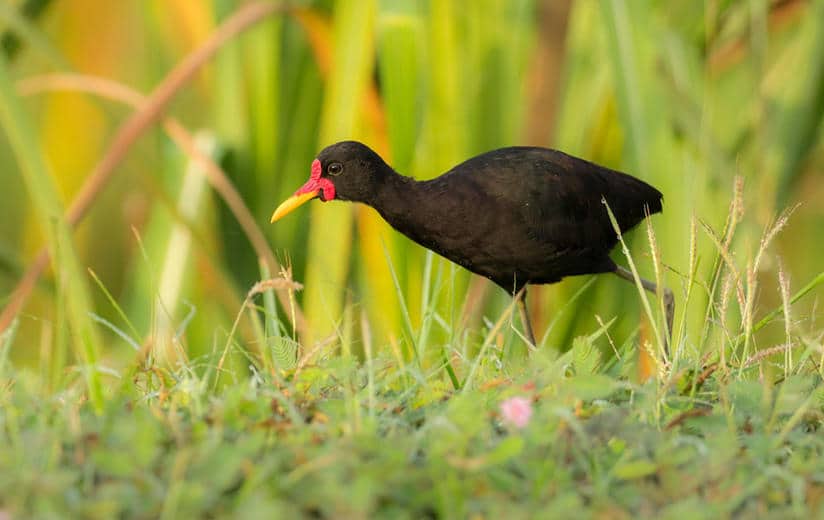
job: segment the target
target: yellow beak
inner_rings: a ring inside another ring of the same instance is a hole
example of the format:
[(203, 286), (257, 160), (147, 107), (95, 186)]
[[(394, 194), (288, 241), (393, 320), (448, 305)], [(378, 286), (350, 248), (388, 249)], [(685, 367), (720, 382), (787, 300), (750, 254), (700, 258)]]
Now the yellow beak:
[(294, 195), (280, 204), (271, 217), (270, 223), (273, 223), (300, 206), (319, 195), (319, 190), (315, 190), (308, 192)]

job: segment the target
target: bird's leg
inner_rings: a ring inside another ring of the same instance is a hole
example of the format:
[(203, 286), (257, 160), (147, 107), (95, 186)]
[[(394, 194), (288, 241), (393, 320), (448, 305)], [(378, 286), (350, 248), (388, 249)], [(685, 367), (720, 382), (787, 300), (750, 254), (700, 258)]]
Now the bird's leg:
[[(667, 337), (665, 343), (668, 348), (672, 335), (672, 331), (674, 312), (674, 297), (672, 291), (664, 286), (662, 296), (665, 308), (667, 327)], [(634, 284), (635, 279), (631, 271), (621, 266), (617, 266), (614, 272), (617, 276)], [(644, 289), (654, 294), (658, 295), (659, 291), (657, 284), (643, 278), (639, 277), (640, 283)]]
[(537, 346), (528, 312), (526, 306), (526, 287), (523, 287), (515, 296), (520, 316), (524, 329), (527, 338), (533, 348)]

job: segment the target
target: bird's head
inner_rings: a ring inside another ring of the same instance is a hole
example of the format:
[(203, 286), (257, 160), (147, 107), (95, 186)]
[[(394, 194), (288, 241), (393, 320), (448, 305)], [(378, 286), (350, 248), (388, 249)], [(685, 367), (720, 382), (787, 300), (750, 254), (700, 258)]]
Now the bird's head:
[(271, 222), (275, 222), (301, 205), (315, 198), (319, 198), (324, 202), (336, 199), (361, 202), (368, 202), (372, 200), (389, 167), (376, 153), (364, 144), (354, 141), (343, 141), (324, 148), (312, 163), (310, 177), (307, 182), (277, 208), (271, 218)]

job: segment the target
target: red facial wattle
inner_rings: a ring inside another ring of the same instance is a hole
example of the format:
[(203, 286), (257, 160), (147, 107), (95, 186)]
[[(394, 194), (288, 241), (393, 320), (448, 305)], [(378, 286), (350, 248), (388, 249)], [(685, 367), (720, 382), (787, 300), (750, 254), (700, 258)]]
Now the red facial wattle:
[(291, 212), (305, 203), (315, 198), (319, 198), (323, 201), (333, 200), (337, 194), (333, 183), (330, 179), (322, 177), (322, 166), (319, 160), (315, 159), (312, 164), (310, 179), (291, 197), (281, 203), (271, 217), (270, 222), (274, 222)]
[(324, 201), (334, 200), (335, 196), (335, 187), (331, 180), (322, 177), (322, 168), (320, 160), (316, 159), (312, 162), (310, 179), (299, 189), (295, 192), (294, 196), (315, 192), (319, 193), (320, 199)]

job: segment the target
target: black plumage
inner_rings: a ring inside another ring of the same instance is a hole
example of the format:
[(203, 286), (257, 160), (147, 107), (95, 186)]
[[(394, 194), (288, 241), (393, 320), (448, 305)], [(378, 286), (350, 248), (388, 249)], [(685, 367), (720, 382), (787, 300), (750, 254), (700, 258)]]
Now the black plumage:
[[(347, 200), (364, 203), (376, 209), (391, 226), (416, 242), (475, 273), (488, 278), (515, 296), (527, 284), (554, 283), (568, 276), (613, 272), (624, 278), (633, 279), (626, 270), (617, 266), (608, 255), (618, 240), (604, 202), (608, 203), (622, 232), (631, 229), (648, 215), (662, 211), (662, 194), (649, 184), (630, 176), (554, 150), (535, 147), (511, 147), (494, 150), (469, 159), (435, 179), (420, 181), (398, 174), (367, 146), (353, 141), (344, 141), (325, 148), (313, 164), (311, 179), (273, 214), (272, 222), (311, 198)], [(525, 311), (523, 316), (530, 341), (534, 340)], [(645, 288), (655, 291), (655, 285), (643, 280)]]

